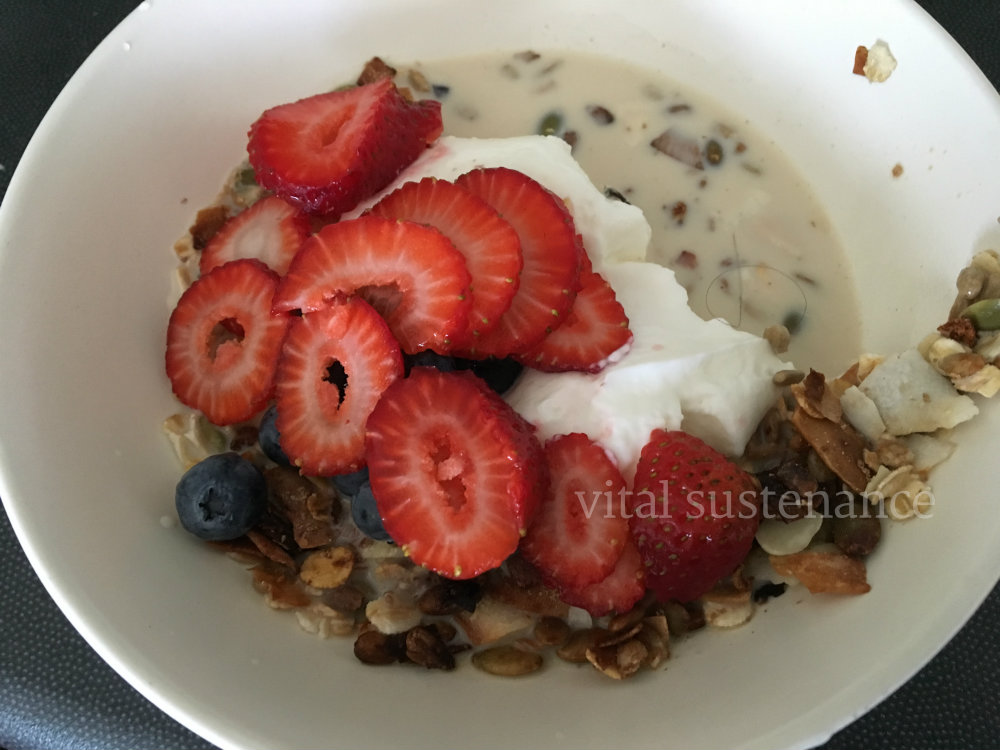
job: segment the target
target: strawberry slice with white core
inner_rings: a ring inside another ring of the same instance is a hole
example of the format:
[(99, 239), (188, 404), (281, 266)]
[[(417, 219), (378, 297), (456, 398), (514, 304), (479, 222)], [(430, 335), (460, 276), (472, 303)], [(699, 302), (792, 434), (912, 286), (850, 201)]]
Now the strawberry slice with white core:
[(309, 239), (295, 257), (276, 294), (274, 308), (277, 313), (298, 309), (305, 313), (323, 308), (328, 300), (338, 295), (357, 294), (369, 302), (384, 318), (405, 352), (413, 354), (427, 348), (447, 353), (455, 336), (463, 335), (467, 327), (471, 299), (468, 291), (470, 279), (463, 256), (445, 236), (432, 227), (370, 215), (327, 225)]
[(285, 273), (292, 259), (310, 233), (310, 221), (308, 216), (298, 208), (275, 196), (268, 196), (258, 201), (244, 211), (228, 220), (213, 237), (203, 251), (199, 263), (201, 274), (205, 274), (214, 268), (232, 260), (243, 258), (256, 258), (280, 275)]
[(403, 97), (389, 78), (369, 84), (317, 95), (269, 109), (250, 127), (247, 153), (260, 185), (311, 213), (338, 216), (385, 187), (429, 145), (439, 136), (442, 130), (440, 103), (430, 100), (412, 102)]
[(169, 319), (165, 363), (174, 393), (185, 405), (201, 411), (214, 424), (227, 425), (248, 419), (262, 409), (271, 395), (279, 353), (289, 322), (288, 315), (271, 313), (272, 299), (280, 278), (262, 263), (252, 259), (241, 259), (219, 266), (197, 280), (183, 293)]
[(398, 344), (380, 315), (361, 298), (336, 298), (326, 307), (294, 319), (281, 352), (275, 383), (276, 423), (283, 451), (304, 474), (322, 476), (352, 472), (364, 466), (366, 422), (384, 390), (403, 375), (403, 363)]
[(629, 534), (628, 522), (621, 512), (626, 484), (620, 472), (603, 448), (581, 432), (555, 437), (544, 446), (544, 457), (548, 468), (550, 487), (520, 547), (521, 554), (537, 568), (553, 585), (578, 589), (601, 580), (610, 575), (622, 553)]
[(601, 581), (577, 589), (566, 587), (560, 589), (561, 598), (568, 604), (584, 609), (594, 616), (599, 617), (613, 613), (622, 613), (630, 610), (645, 596), (645, 572), (643, 562), (639, 552), (631, 537), (628, 537), (621, 555), (611, 574)]
[(562, 201), (536, 181), (520, 172), (501, 167), (476, 169), (459, 177), (456, 184), (483, 199), (515, 228), (521, 243), (523, 265), (518, 289), (496, 327), (479, 337), (469, 356), (483, 358), (491, 355), (501, 358), (526, 351), (537, 343), (551, 330), (559, 325), (569, 310), (579, 286), (581, 255), (572, 217)]
[(611, 286), (600, 274), (592, 270), (589, 259), (585, 253), (580, 278), (580, 289), (564, 321), (535, 346), (517, 358), (520, 363), (535, 369), (551, 372), (580, 371), (593, 373), (598, 372), (627, 351), (626, 347), (633, 339), (628, 319)]
[(415, 367), (408, 377), (388, 387), (368, 420), (367, 455), (371, 486), (385, 529), (413, 561), (452, 579), (470, 578), (497, 567), (518, 548), (526, 507), (534, 507), (541, 482), (536, 451), (522, 448), (523, 420), (499, 398), (490, 394), (476, 377), (466, 372), (442, 372), (432, 368)]
[(476, 339), (496, 326), (501, 316), (509, 307), (517, 288), (523, 263), (519, 238), (512, 226), (484, 201), (450, 181), (426, 178), (418, 182), (408, 182), (385, 197), (370, 209), (370, 213), (389, 218), (412, 221), (433, 226), (444, 234), (464, 256), (471, 278), (472, 302), (467, 333), (454, 345), (473, 348)]

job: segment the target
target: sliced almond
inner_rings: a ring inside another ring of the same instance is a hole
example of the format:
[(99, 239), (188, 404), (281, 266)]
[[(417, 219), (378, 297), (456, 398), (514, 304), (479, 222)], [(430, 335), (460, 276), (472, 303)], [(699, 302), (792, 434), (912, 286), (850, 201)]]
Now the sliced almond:
[(797, 579), (812, 593), (825, 593), (851, 595), (867, 593), (870, 589), (866, 575), (866, 567), (863, 561), (832, 550), (807, 550), (796, 554), (781, 556), (770, 556), (769, 560), (775, 571), (780, 575)]

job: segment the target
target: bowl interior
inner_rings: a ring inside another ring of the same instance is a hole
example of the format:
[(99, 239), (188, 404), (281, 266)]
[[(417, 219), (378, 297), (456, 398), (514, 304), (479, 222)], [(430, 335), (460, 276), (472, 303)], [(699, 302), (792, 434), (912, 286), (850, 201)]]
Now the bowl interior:
[[(292, 617), (266, 611), (243, 570), (160, 520), (170, 517), (178, 470), (159, 423), (176, 408), (161, 365), (174, 241), (244, 153), (246, 127), (264, 108), (327, 88), (351, 75), (372, 54), (415, 60), (495, 49), (580, 49), (664, 70), (689, 87), (710, 93), (780, 143), (817, 193), (853, 262), (867, 349), (886, 353), (914, 344), (937, 324), (950, 303), (955, 275), (976, 249), (1000, 246), (996, 210), (1000, 172), (984, 168), (981, 149), (1000, 140), (999, 97), (959, 48), (914, 5), (903, 1), (802, 4), (786, 0), (700, 4), (636, 0), (624, 11), (609, 0), (506, 1), (483, 5), (455, 0), (285, 3), (181, 0), (143, 5), (105, 41), (62, 93), (27, 150), (0, 213), (0, 317), (5, 324), (0, 373), (0, 493), (29, 557), (60, 606), (105, 659), (162, 708), (215, 743), (228, 747), (351, 746), (786, 747), (812, 745), (875, 703), (927, 661), (984, 598), (1000, 571), (1000, 516), (977, 512), (989, 493), (983, 472), (995, 448), (996, 409), (955, 432), (960, 450), (934, 477), (937, 504), (932, 518), (890, 528), (885, 545), (870, 566), (872, 593), (849, 601), (797, 594), (772, 601), (744, 629), (687, 640), (662, 673), (616, 686), (589, 672), (558, 667), (515, 685), (466, 669), (454, 674), (364, 668), (343, 641), (320, 642), (299, 630)], [(889, 81), (878, 86), (851, 74), (854, 48), (882, 37), (901, 63)], [(459, 718), (476, 712), (475, 729)]]

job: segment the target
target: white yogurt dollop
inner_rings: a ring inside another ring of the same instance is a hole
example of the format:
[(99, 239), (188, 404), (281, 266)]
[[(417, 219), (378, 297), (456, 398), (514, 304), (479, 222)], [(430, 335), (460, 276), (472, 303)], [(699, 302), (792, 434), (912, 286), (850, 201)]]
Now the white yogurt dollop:
[(654, 428), (685, 429), (726, 455), (739, 455), (760, 420), (778, 395), (771, 377), (789, 365), (774, 355), (765, 339), (734, 329), (722, 320), (704, 321), (688, 307), (686, 290), (678, 284), (671, 269), (644, 261), (652, 230), (639, 208), (604, 196), (573, 158), (567, 143), (556, 137), (526, 136), (517, 138), (489, 139), (443, 137), (401, 174), (394, 184), (350, 215), (356, 215), (402, 183), (430, 176), (450, 180), (474, 168), (504, 166), (529, 175), (567, 202), (594, 267), (608, 279), (629, 318), (634, 340), (628, 351), (598, 374), (525, 372), (504, 398), (539, 430), (539, 439), (572, 432), (583, 432), (608, 450), (630, 481), (640, 452)]

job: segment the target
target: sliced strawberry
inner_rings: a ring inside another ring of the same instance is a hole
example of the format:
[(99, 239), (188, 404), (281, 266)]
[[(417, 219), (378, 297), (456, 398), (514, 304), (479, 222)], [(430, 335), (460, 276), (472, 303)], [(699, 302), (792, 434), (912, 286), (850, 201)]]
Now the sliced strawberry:
[(598, 617), (613, 613), (629, 612), (645, 593), (644, 571), (643, 563), (635, 544), (628, 538), (626, 542), (622, 554), (610, 575), (597, 583), (578, 589), (562, 588), (561, 593), (562, 599), (568, 604), (586, 609), (593, 616)]
[(526, 509), (538, 503), (532, 496), (540, 487), (537, 440), (535, 450), (523, 450), (524, 421), (498, 397), (489, 393), (475, 376), (465, 372), (444, 373), (433, 368), (415, 367), (407, 378), (390, 385), (368, 420), (367, 453), (371, 486), (386, 531), (414, 561), (452, 579), (471, 578), (499, 565), (518, 547)]
[(241, 258), (256, 258), (280, 275), (285, 273), (292, 258), (310, 234), (310, 219), (300, 209), (275, 196), (268, 196), (256, 202), (249, 208), (227, 221), (213, 237), (202, 253), (200, 260), (200, 273), (205, 274), (214, 268), (229, 261)]
[(412, 354), (428, 348), (447, 353), (454, 337), (466, 331), (471, 302), (468, 292), (470, 278), (462, 255), (445, 236), (432, 227), (370, 215), (327, 225), (309, 239), (296, 255), (276, 294), (274, 306), (276, 311), (285, 312), (296, 309), (308, 312), (322, 308), (331, 297), (357, 292), (383, 316), (405, 352)]
[(272, 298), (280, 280), (277, 275), (256, 259), (241, 259), (219, 266), (197, 280), (182, 295), (170, 317), (167, 330), (166, 371), (176, 395), (185, 405), (201, 411), (213, 424), (224, 425), (246, 420), (262, 409), (271, 395), (278, 356), (289, 322), (288, 315), (271, 313)]
[(457, 346), (474, 347), (474, 341), (497, 325), (502, 314), (507, 310), (516, 291), (523, 263), (519, 237), (512, 227), (486, 202), (451, 182), (429, 178), (416, 182), (406, 183), (382, 199), (369, 211), (377, 215), (430, 225), (442, 232), (464, 256), (471, 278), (472, 303), (467, 334), (456, 342)]
[(506, 313), (502, 315), (497, 326), (480, 337), (470, 355), (476, 357), (495, 356), (501, 358), (526, 351), (540, 341), (568, 312), (579, 286), (580, 252), (572, 218), (562, 201), (529, 176), (507, 168), (475, 169), (459, 177), (455, 183), (484, 200), (512, 225), (519, 236), (523, 258), (523, 265), (518, 288)]
[(589, 258), (584, 252), (580, 278), (580, 289), (564, 321), (535, 346), (517, 358), (523, 364), (532, 368), (552, 372), (576, 371), (599, 372), (632, 340), (628, 319), (611, 286), (599, 273), (593, 271)]
[(339, 215), (387, 185), (432, 142), (439, 136), (442, 130), (440, 103), (430, 100), (411, 102), (403, 97), (389, 78), (374, 83), (314, 96), (266, 110), (249, 130), (248, 155), (260, 185), (311, 213)]
[(282, 450), (304, 474), (324, 476), (355, 471), (364, 465), (365, 422), (385, 389), (403, 374), (402, 357), (398, 345), (381, 316), (368, 303), (357, 297), (335, 299), (326, 307), (295, 319), (291, 325), (280, 356), (275, 385), (278, 429)]
[(552, 585), (578, 589), (606, 578), (613, 571), (628, 538), (628, 521), (621, 512), (626, 484), (619, 470), (600, 446), (580, 432), (552, 438), (544, 447), (544, 457), (548, 470), (550, 487), (520, 547), (522, 556), (537, 567)]
[(646, 569), (647, 584), (663, 602), (673, 598), (684, 603), (700, 597), (736, 568), (752, 547), (760, 519), (759, 485), (753, 477), (701, 440), (684, 431), (652, 430), (649, 441), (642, 449), (635, 474), (630, 523), (630, 530)]

